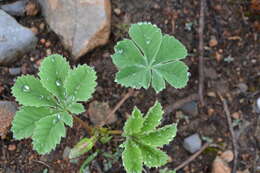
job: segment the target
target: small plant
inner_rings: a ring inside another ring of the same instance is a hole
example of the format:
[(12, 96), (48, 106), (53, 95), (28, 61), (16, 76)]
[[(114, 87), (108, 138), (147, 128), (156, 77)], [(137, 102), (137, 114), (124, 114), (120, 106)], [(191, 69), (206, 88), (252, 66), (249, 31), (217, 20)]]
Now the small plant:
[(96, 75), (94, 70), (90, 67), (86, 65), (81, 65), (71, 70), (68, 63), (61, 55), (52, 55), (46, 58), (45, 58), (41, 65), (39, 75), (40, 79), (30, 75), (19, 77), (16, 81), (12, 89), (12, 93), (20, 104), (23, 105), (18, 112), (17, 112), (12, 124), (12, 130), (15, 138), (19, 139), (31, 137), (33, 141), (33, 147), (38, 153), (43, 154), (49, 153), (53, 149), (60, 143), (61, 137), (66, 137), (66, 130), (64, 124), (70, 127), (73, 127), (73, 119), (72, 114), (79, 114), (85, 110), (82, 104), (76, 102), (81, 101), (87, 101), (91, 96), (95, 89), (96, 83)]
[(119, 71), (116, 76), (116, 81), (126, 87), (139, 88), (144, 87), (146, 90), (151, 84), (157, 93), (165, 88), (165, 80), (172, 86), (176, 88), (181, 88), (187, 85), (188, 77), (188, 68), (180, 59), (187, 57), (187, 51), (183, 44), (173, 37), (166, 34), (162, 36), (161, 30), (157, 27), (149, 23), (137, 23), (139, 24), (134, 24), (130, 27), (129, 34), (132, 40), (126, 39), (122, 41), (118, 42), (115, 48), (115, 53), (112, 57), (114, 64), (118, 67)]
[(134, 173), (142, 173), (142, 167), (143, 163), (148, 167), (159, 167), (167, 163), (169, 159), (166, 153), (162, 152), (158, 147), (162, 147), (163, 145), (167, 144), (176, 136), (177, 128), (175, 124), (168, 125), (161, 128), (157, 129), (156, 128), (160, 123), (163, 113), (161, 105), (157, 101), (154, 106), (148, 112), (144, 118), (141, 112), (135, 107), (129, 119), (125, 123), (123, 136), (125, 136), (126, 140), (123, 144), (124, 150), (122, 155), (123, 163), (124, 167), (126, 168), (127, 172)]
[[(85, 111), (83, 105), (78, 102), (83, 102), (87, 101), (95, 90), (96, 84), (96, 74), (93, 68), (86, 65), (80, 65), (76, 68), (70, 69), (69, 63), (61, 56), (56, 54), (46, 57), (43, 61), (39, 70), (39, 78), (31, 75), (26, 75), (18, 78), (12, 88), (12, 93), (16, 99), (22, 106), (16, 114), (12, 123), (12, 129), (15, 139), (32, 138), (33, 142), (33, 147), (38, 153), (43, 154), (51, 152), (60, 142), (61, 138), (66, 136), (66, 130), (65, 125), (72, 127), (74, 118), (85, 127), (91, 138), (86, 137), (80, 140), (71, 151), (69, 157), (72, 158), (78, 157), (92, 149), (96, 142), (99, 141), (104, 144), (110, 141), (112, 134), (120, 134), (127, 139), (122, 145), (124, 149), (122, 155), (123, 165), (128, 173), (141, 173), (143, 164), (149, 167), (159, 167), (167, 163), (169, 159), (167, 154), (160, 150), (163, 145), (167, 144), (175, 137), (177, 130), (177, 124), (172, 124), (157, 128), (160, 124), (162, 118), (163, 112), (161, 104), (157, 102), (149, 110), (145, 116), (135, 107), (130, 117), (126, 122), (122, 131), (118, 130), (112, 130), (102, 127), (104, 123), (94, 128), (78, 118), (77, 115)], [(116, 76), (116, 81), (124, 86), (135, 88), (147, 88), (151, 85), (157, 93), (165, 88), (165, 81), (176, 88), (184, 87), (187, 83), (188, 79), (188, 67), (181, 61), (187, 54), (185, 47), (177, 40), (173, 37), (168, 35), (162, 35), (160, 29), (149, 23), (139, 23), (131, 26), (129, 33), (132, 40), (124, 40), (119, 42), (115, 48), (115, 53), (112, 57), (113, 61), (119, 70)], [(86, 168), (89, 163), (95, 158), (98, 152), (92, 158), (86, 160), (80, 171)]]

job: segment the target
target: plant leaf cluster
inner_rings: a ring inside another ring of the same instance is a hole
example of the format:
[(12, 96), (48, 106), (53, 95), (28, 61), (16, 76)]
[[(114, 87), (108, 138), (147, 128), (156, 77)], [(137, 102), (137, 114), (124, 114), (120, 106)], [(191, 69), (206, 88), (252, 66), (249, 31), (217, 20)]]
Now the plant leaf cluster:
[(66, 137), (66, 130), (65, 125), (72, 127), (73, 125), (73, 119), (72, 114), (78, 114), (84, 111), (84, 106), (78, 101), (86, 101), (90, 98), (96, 87), (96, 73), (92, 68), (86, 65), (80, 65), (75, 68), (71, 69), (68, 62), (60, 55), (55, 54), (45, 58), (42, 63), (39, 70), (39, 78), (31, 75), (27, 75), (19, 77), (12, 88), (12, 92), (19, 104), (23, 105), (16, 114), (12, 123), (12, 131), (16, 139), (22, 139), (31, 137), (33, 141), (33, 147), (38, 153), (43, 154), (48, 153), (60, 143), (61, 137)]
[(187, 51), (185, 47), (182, 43), (172, 36), (165, 34), (163, 35), (158, 27), (149, 23), (145, 22), (146, 23), (139, 23), (131, 25), (129, 30), (129, 34), (131, 39), (126, 39), (119, 41), (115, 47), (115, 53), (112, 57), (113, 63), (118, 67), (119, 71), (116, 75), (116, 82), (122, 85), (127, 87), (138, 88), (138, 89), (142, 87), (146, 89), (152, 86), (157, 93), (164, 89), (167, 81), (170, 85), (176, 88), (181, 88), (187, 85), (188, 78), (189, 74), (188, 71), (188, 67), (180, 60), (185, 58), (187, 55)]
[(135, 108), (132, 113), (132, 114), (126, 122), (124, 127), (124, 131), (123, 135), (126, 137), (126, 141), (122, 145), (124, 148), (123, 155), (122, 153), (123, 164), (125, 168), (128, 173), (141, 173), (142, 171), (143, 164), (149, 167), (159, 167), (167, 163), (169, 159), (167, 154), (159, 149), (161, 147), (166, 144), (168, 144), (176, 136), (177, 128), (176, 124), (167, 125), (161, 128), (157, 128), (162, 118), (163, 113), (162, 106), (157, 101), (154, 106), (150, 108), (147, 114), (143, 116), (139, 109)]

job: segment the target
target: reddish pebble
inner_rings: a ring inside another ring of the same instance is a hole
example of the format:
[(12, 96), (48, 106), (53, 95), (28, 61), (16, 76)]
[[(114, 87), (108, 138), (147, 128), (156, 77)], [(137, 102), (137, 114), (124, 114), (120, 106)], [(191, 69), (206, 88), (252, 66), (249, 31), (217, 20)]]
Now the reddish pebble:
[(9, 152), (10, 151), (12, 151), (16, 150), (16, 145), (14, 144), (10, 144), (8, 147)]

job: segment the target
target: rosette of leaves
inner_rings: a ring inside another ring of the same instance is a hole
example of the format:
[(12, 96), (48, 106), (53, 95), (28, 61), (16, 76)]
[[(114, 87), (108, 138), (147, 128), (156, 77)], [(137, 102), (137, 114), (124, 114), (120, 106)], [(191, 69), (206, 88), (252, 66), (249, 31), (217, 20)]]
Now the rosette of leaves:
[(41, 64), (39, 71), (39, 78), (31, 75), (27, 75), (19, 77), (12, 88), (12, 94), (22, 106), (16, 114), (12, 123), (12, 127), (11, 129), (15, 138), (20, 139), (32, 137), (33, 143), (33, 147), (38, 153), (43, 154), (48, 153), (60, 143), (61, 137), (65, 137), (66, 133), (65, 125), (72, 127), (73, 125), (73, 119), (72, 114), (78, 114), (84, 111), (84, 106), (78, 101), (87, 101), (91, 96), (95, 89), (96, 83), (96, 74), (92, 67), (85, 65), (80, 65), (75, 68), (71, 69), (68, 62), (60, 55), (55, 54), (45, 58)]
[(119, 42), (115, 47), (115, 52), (112, 57), (113, 63), (118, 67), (119, 71), (116, 75), (116, 82), (124, 86), (129, 87), (138, 88), (138, 89), (142, 87), (146, 89), (151, 85), (157, 93), (164, 89), (166, 81), (172, 86), (176, 88), (181, 88), (187, 85), (188, 77), (188, 67), (180, 60), (185, 58), (187, 55), (187, 51), (182, 43), (172, 36), (166, 34), (162, 34), (160, 29), (154, 25), (147, 23), (139, 23), (131, 25), (129, 30), (129, 34), (131, 39), (126, 39)]
[(162, 118), (163, 112), (160, 103), (156, 102), (154, 106), (149, 109), (148, 113), (144, 117), (142, 114), (137, 108), (134, 109), (131, 116), (125, 123), (123, 136), (126, 136), (126, 141), (122, 145), (124, 149), (122, 156), (123, 164), (125, 168), (128, 173), (141, 173), (142, 171), (143, 164), (149, 167), (159, 167), (167, 163), (169, 159), (167, 154), (159, 149), (159, 148), (168, 143), (176, 136), (177, 128), (176, 124), (167, 125), (161, 128), (157, 128)]

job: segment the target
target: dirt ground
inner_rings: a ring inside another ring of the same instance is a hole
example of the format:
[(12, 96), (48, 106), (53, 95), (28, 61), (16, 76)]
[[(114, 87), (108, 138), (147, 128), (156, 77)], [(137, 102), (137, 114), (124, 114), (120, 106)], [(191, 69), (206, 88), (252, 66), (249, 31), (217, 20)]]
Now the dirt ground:
[[(206, 173), (211, 172), (212, 162), (218, 153), (232, 148), (232, 141), (222, 103), (216, 94), (218, 92), (222, 93), (228, 101), (228, 106), (231, 114), (238, 113), (239, 117), (233, 116), (233, 124), (239, 136), (238, 141), (239, 148), (238, 165), (238, 170), (248, 169), (252, 173), (258, 163), (257, 158), (260, 153), (260, 146), (256, 139), (256, 129), (258, 116), (254, 108), (256, 98), (260, 95), (260, 17), (250, 9), (250, 2), (245, 0), (207, 0), (207, 6), (205, 16), (205, 29), (204, 33), (205, 55), (204, 59), (205, 65), (205, 96), (206, 104), (203, 108), (199, 104), (198, 115), (185, 115), (183, 119), (176, 115), (176, 111), (165, 116), (162, 123), (166, 124), (179, 121), (179, 131), (175, 140), (164, 148), (173, 160), (164, 167), (174, 168), (191, 156), (183, 147), (183, 139), (191, 134), (198, 133), (206, 139), (212, 140), (214, 146), (210, 147), (186, 167), (178, 172)], [(127, 100), (117, 112), (118, 121), (110, 126), (114, 129), (121, 129), (127, 113), (129, 114), (135, 105), (145, 113), (157, 98), (165, 107), (197, 92), (199, 75), (198, 70), (198, 35), (200, 0), (188, 0), (184, 1), (178, 0), (112, 0), (113, 15), (112, 20), (112, 33), (109, 41), (105, 46), (98, 48), (87, 54), (77, 62), (71, 61), (71, 65), (86, 64), (94, 66), (98, 77), (98, 86), (93, 98), (88, 102), (84, 104), (87, 109), (90, 102), (94, 100), (108, 102), (112, 109), (127, 90), (114, 82), (114, 78), (117, 71), (110, 58), (115, 43), (123, 38), (128, 37), (127, 32), (130, 24), (141, 21), (149, 21), (161, 28), (163, 32), (173, 35), (183, 43), (188, 48), (189, 54), (185, 61), (189, 66), (191, 75), (190, 80), (186, 88), (178, 90), (169, 87), (157, 95), (152, 89), (146, 90), (142, 89), (138, 95)], [(76, 173), (79, 169), (80, 165), (89, 154), (85, 154), (77, 160), (71, 161), (62, 157), (63, 153), (66, 146), (71, 147), (82, 137), (87, 135), (84, 130), (74, 123), (74, 128), (68, 130), (67, 136), (55, 150), (47, 155), (41, 156), (32, 150), (31, 139), (18, 141), (14, 140), (10, 131), (6, 138), (0, 141), (0, 173), (40, 173), (47, 168), (49, 172), (62, 173)], [(62, 54), (70, 58), (69, 52), (65, 50), (57, 36), (49, 29), (40, 13), (38, 16), (18, 18), (19, 22), (25, 26), (39, 28), (41, 24), (45, 24), (44, 30), (39, 29), (37, 37), (51, 42), (51, 46), (47, 48), (39, 41), (36, 49), (23, 57), (10, 67), (0, 67), (0, 100), (6, 100), (15, 101), (11, 95), (10, 88), (14, 83), (14, 79), (18, 76), (11, 76), (8, 72), (8, 68), (15, 67), (22, 67), (22, 74), (36, 74), (41, 60), (50, 52)], [(121, 142), (120, 138), (116, 137), (105, 145), (98, 144), (91, 153), (98, 149), (102, 151), (90, 166), (90, 172), (109, 172), (113, 173), (124, 172), (121, 161), (117, 156), (120, 151), (118, 146)], [(159, 169), (151, 169), (145, 168), (146, 172), (159, 172)], [(247, 85), (248, 89), (241, 92), (241, 84)], [(80, 115), (82, 119), (89, 122), (85, 115)]]

